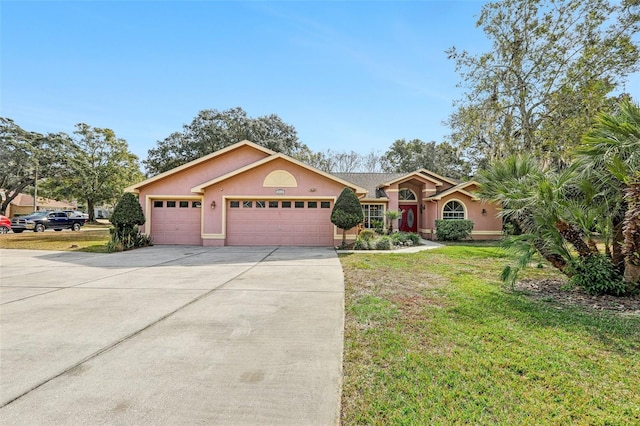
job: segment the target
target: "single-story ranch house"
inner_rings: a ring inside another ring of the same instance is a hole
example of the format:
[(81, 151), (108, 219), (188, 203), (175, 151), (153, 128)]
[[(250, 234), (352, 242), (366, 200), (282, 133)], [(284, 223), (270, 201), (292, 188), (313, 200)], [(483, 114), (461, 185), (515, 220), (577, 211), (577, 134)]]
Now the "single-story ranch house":
[[(330, 217), (334, 202), (345, 187), (351, 188), (360, 199), (365, 217), (363, 227), (374, 227), (376, 221), (384, 221), (384, 212), (389, 209), (402, 211), (402, 217), (393, 225), (394, 229), (420, 233), (424, 238), (435, 239), (435, 219), (469, 219), (474, 221), (473, 237), (480, 239), (498, 238), (501, 234), (502, 222), (494, 205), (484, 204), (474, 196), (475, 182), (460, 183), (426, 170), (417, 170), (411, 173), (325, 173), (281, 153), (277, 153), (248, 141), (243, 141), (128, 187), (125, 191), (137, 193), (146, 219), (141, 231), (151, 236), (155, 244), (172, 244), (214, 246), (237, 245), (333, 246), (342, 240), (342, 232), (331, 223)], [(355, 229), (348, 236), (355, 239)]]

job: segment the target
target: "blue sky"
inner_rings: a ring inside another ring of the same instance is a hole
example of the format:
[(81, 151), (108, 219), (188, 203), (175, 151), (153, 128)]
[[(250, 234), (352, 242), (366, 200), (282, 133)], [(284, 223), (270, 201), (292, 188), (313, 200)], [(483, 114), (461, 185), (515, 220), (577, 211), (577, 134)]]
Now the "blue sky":
[(274, 113), (296, 128), (300, 140), (312, 149), (382, 153), (398, 138), (441, 141), (449, 132), (443, 122), (453, 110), (452, 102), (460, 97), (459, 78), (444, 51), (452, 46), (478, 53), (488, 50), (489, 44), (474, 24), (483, 1), (324, 1), (108, 1), (1, 1), (1, 21), (0, 116), (11, 118), (28, 131), (71, 133), (78, 122), (114, 129), (116, 135), (127, 140), (130, 150), (143, 159), (156, 143), (192, 120), (200, 110), (241, 107), (252, 117)]

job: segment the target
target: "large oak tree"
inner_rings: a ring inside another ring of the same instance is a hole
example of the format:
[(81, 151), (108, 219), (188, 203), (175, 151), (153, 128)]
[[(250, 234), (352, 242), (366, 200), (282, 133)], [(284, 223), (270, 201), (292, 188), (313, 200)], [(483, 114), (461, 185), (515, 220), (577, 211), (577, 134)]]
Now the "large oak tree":
[(55, 133), (41, 134), (24, 130), (11, 119), (0, 117), (0, 213), (4, 214), (11, 201), (20, 193), (33, 186), (37, 179), (44, 179), (56, 177), (66, 168), (66, 156), (71, 147), (69, 139), (63, 134)]
[(174, 132), (163, 140), (158, 142), (156, 147), (149, 150), (147, 159), (143, 161), (148, 175), (155, 175), (171, 169), (241, 141), (248, 140), (271, 150), (293, 156), (306, 149), (305, 145), (299, 142), (296, 131), (293, 126), (286, 124), (275, 114), (253, 118), (249, 117), (242, 108), (238, 107), (224, 111), (212, 110), (201, 110), (190, 124), (185, 124), (181, 132)]
[(387, 172), (411, 172), (423, 168), (444, 176), (459, 179), (465, 179), (469, 177), (471, 168), (468, 162), (463, 158), (455, 147), (448, 143), (424, 142), (418, 139), (407, 141), (403, 139), (395, 141), (382, 157), (383, 169)]
[(112, 129), (104, 128), (96, 128), (83, 123), (78, 123), (70, 141), (69, 148), (65, 154), (66, 167), (55, 176), (46, 180), (43, 184), (48, 193), (58, 198), (78, 199), (86, 202), (90, 221), (94, 220), (94, 206), (106, 202), (113, 203), (121, 196), (125, 187), (143, 179), (139, 166), (138, 157), (129, 151), (127, 142), (123, 139), (117, 137)]
[(480, 167), (490, 161), (525, 151), (548, 162), (562, 165), (567, 162), (570, 149), (579, 144), (581, 135), (590, 128), (598, 113), (610, 111), (617, 101), (609, 99), (631, 73), (638, 69), (639, 51), (632, 38), (638, 32), (640, 7), (637, 1), (579, 0), (504, 0), (489, 2), (483, 6), (477, 24), (492, 43), (490, 51), (477, 55), (453, 47), (447, 52), (450, 59), (454, 60), (465, 91), (449, 121), (452, 131), (452, 142), (457, 146), (464, 148)]

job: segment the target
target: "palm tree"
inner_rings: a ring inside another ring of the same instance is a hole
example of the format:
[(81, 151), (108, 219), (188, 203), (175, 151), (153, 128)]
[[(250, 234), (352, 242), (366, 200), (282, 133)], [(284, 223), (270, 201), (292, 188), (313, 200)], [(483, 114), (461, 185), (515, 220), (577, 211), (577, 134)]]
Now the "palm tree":
[(515, 281), (519, 269), (525, 266), (536, 251), (556, 268), (565, 273), (569, 273), (568, 268), (572, 256), (560, 232), (554, 225), (558, 218), (559, 206), (557, 200), (562, 197), (561, 191), (563, 187), (557, 174), (541, 166), (531, 155), (509, 157), (502, 161), (492, 163), (488, 169), (480, 172), (478, 194), (481, 199), (501, 205), (500, 215), (506, 220), (510, 220), (516, 223), (524, 234), (510, 240), (509, 246), (520, 254), (520, 266), (506, 268), (509, 273), (503, 273), (503, 278)]
[(583, 177), (592, 181), (607, 202), (613, 230), (612, 259), (619, 272), (624, 275), (628, 291), (640, 287), (640, 238), (638, 234), (640, 227), (640, 219), (638, 203), (640, 196), (640, 139), (640, 107), (625, 100), (620, 103), (618, 112), (611, 114), (602, 114), (597, 117), (594, 128), (583, 137), (582, 144), (577, 152), (577, 160)]
[(396, 220), (402, 216), (402, 211), (391, 210), (387, 210), (384, 214), (388, 222), (388, 232), (390, 235), (393, 231), (393, 221)]

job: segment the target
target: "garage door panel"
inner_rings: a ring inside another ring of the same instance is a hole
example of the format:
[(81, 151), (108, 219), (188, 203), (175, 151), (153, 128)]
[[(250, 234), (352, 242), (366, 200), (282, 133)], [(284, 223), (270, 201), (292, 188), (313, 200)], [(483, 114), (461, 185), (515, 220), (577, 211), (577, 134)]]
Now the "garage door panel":
[(154, 244), (200, 245), (202, 244), (201, 235), (201, 208), (195, 207), (193, 201), (188, 201), (188, 207), (180, 207), (180, 200), (176, 200), (176, 207), (167, 207), (167, 203), (163, 201), (161, 206), (153, 206), (151, 216), (151, 234)]
[(290, 208), (283, 207), (279, 201), (277, 209), (273, 207), (259, 208), (246, 208), (241, 201), (236, 209), (229, 206), (227, 213), (227, 245), (279, 245), (302, 246), (333, 246), (333, 226), (330, 221), (331, 208), (320, 208), (320, 201), (317, 201), (317, 208), (309, 208), (306, 200), (304, 207), (295, 208), (293, 202)]

